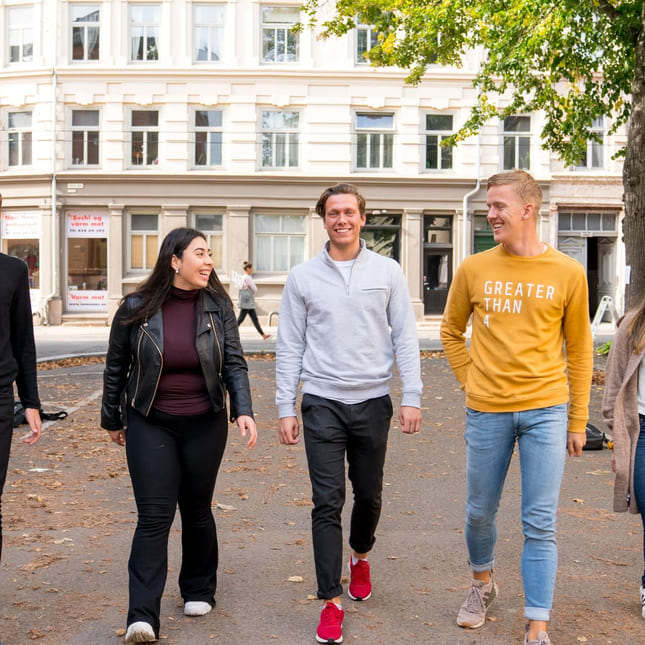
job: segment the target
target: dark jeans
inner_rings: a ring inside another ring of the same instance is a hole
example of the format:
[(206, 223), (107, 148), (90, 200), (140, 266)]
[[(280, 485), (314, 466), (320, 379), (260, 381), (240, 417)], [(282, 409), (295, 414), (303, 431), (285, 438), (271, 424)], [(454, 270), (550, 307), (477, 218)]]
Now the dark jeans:
[(12, 438), (13, 432), (13, 413), (14, 399), (12, 387), (4, 387), (0, 389), (0, 559), (2, 554), (2, 527), (1, 498), (6, 478)]
[(138, 512), (138, 519), (128, 564), (129, 578), (129, 606), (127, 625), (139, 621), (149, 622), (158, 636), (160, 604), (167, 574), (167, 550), (169, 533), (178, 504), (182, 522), (182, 561), (179, 577), (180, 592), (184, 601), (205, 601), (213, 605), (217, 581), (218, 551), (216, 529), (211, 507), (216, 478), (226, 444), (228, 428), (226, 410), (194, 416), (176, 416), (154, 411), (146, 418), (132, 408), (128, 408), (128, 425), (126, 439), (126, 454)]
[(354, 501), (351, 517), (349, 544), (357, 553), (367, 553), (374, 545), (376, 528), (380, 517), (384, 466), (389, 428), (392, 415), (392, 404), (389, 395), (350, 405), (312, 395), (304, 394), (301, 407), (305, 443), (314, 507), (312, 511), (312, 529), (314, 556), (319, 598), (330, 599), (342, 594), (341, 578), (343, 549), (341, 513), (345, 500), (345, 455), (348, 463), (348, 475), (352, 485)]
[(264, 333), (260, 325), (255, 308), (249, 309), (241, 309), (237, 321), (238, 327), (243, 322), (247, 315), (249, 315), (253, 324), (260, 335), (264, 336)]
[[(636, 502), (639, 508), (644, 528), (643, 549), (645, 561), (645, 415), (639, 415), (640, 425), (640, 432), (637, 444), (636, 453), (634, 459), (634, 493)], [(645, 586), (645, 571), (642, 577), (642, 585)]]

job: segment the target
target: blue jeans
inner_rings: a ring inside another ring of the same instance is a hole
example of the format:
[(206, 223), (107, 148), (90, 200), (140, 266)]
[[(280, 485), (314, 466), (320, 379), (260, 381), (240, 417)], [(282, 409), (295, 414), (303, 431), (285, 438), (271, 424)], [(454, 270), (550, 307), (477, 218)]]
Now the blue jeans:
[[(634, 472), (634, 493), (636, 502), (640, 511), (644, 529), (644, 561), (645, 559), (645, 415), (639, 415), (640, 425), (640, 432), (635, 455)], [(642, 577), (641, 585), (645, 586), (645, 571)]]
[(496, 519), (504, 483), (516, 441), (519, 447), (522, 491), (522, 503), (521, 510), (524, 538), (521, 569), (525, 596), (525, 619), (549, 621), (553, 596), (557, 565), (556, 520), (559, 495), (565, 461), (567, 437), (567, 405), (563, 404), (545, 408), (516, 412), (494, 413), (480, 412), (467, 408), (466, 428), (467, 480), (466, 525), (465, 533), (471, 567), (476, 573), (491, 570), (494, 563), (494, 550), (497, 538)]

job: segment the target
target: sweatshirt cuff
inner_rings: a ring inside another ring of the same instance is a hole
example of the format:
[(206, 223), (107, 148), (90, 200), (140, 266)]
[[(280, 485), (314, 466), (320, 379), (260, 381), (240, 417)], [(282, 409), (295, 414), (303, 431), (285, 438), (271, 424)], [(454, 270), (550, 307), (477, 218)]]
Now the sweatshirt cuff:
[(569, 418), (568, 423), (568, 432), (577, 433), (586, 433), (586, 419), (574, 418)]
[(417, 393), (408, 392), (408, 393), (404, 392), (402, 397), (401, 406), (421, 408), (421, 395)]
[(296, 414), (294, 405), (290, 403), (284, 404), (278, 404), (278, 416), (281, 420), (281, 418), (289, 417), (293, 417), (297, 416)]

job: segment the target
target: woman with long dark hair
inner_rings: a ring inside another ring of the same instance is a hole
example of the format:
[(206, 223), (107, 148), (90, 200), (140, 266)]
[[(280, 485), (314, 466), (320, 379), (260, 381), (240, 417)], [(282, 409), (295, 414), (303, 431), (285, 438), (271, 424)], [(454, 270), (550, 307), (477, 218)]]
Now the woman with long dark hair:
[[(603, 415), (606, 423), (613, 435), (612, 467), (615, 473), (613, 508), (617, 512), (640, 513), (645, 530), (645, 324), (645, 298), (638, 307), (627, 313), (620, 322), (607, 360), (605, 390), (603, 400)], [(645, 619), (645, 571), (642, 576), (639, 590), (641, 613)], [(644, 556), (645, 560), (645, 536), (644, 532)]]
[(215, 604), (218, 558), (216, 529), (211, 507), (215, 481), (227, 440), (226, 391), (230, 401), (230, 421), (236, 422), (250, 449), (257, 441), (247, 370), (232, 304), (215, 272), (204, 234), (192, 228), (176, 228), (164, 238), (155, 267), (147, 280), (122, 300), (112, 324), (106, 360), (100, 425), (109, 432), (112, 441), (125, 448), (138, 514), (138, 518), (129, 560), (129, 605), (126, 636), (127, 643), (152, 642), (159, 638), (161, 596), (166, 582), (168, 536), (178, 505), (182, 521), (182, 561), (178, 579), (186, 616), (199, 616), (208, 613)]

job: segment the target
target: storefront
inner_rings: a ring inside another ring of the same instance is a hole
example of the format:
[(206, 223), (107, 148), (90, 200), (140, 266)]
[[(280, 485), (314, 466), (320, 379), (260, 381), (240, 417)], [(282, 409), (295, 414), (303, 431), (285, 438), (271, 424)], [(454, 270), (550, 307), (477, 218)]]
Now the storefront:
[(66, 273), (66, 312), (73, 313), (93, 312), (97, 313), (106, 312), (108, 308), (107, 293), (107, 257), (108, 217), (107, 213), (95, 212), (69, 211), (65, 218), (67, 251), (66, 260), (67, 264)]
[(19, 258), (24, 261), (28, 268), (29, 282), (32, 307), (32, 311), (38, 311), (41, 293), (40, 254), (40, 249), (42, 233), (42, 219), (39, 211), (3, 211), (1, 232), (2, 242), (2, 250), (5, 254)]

